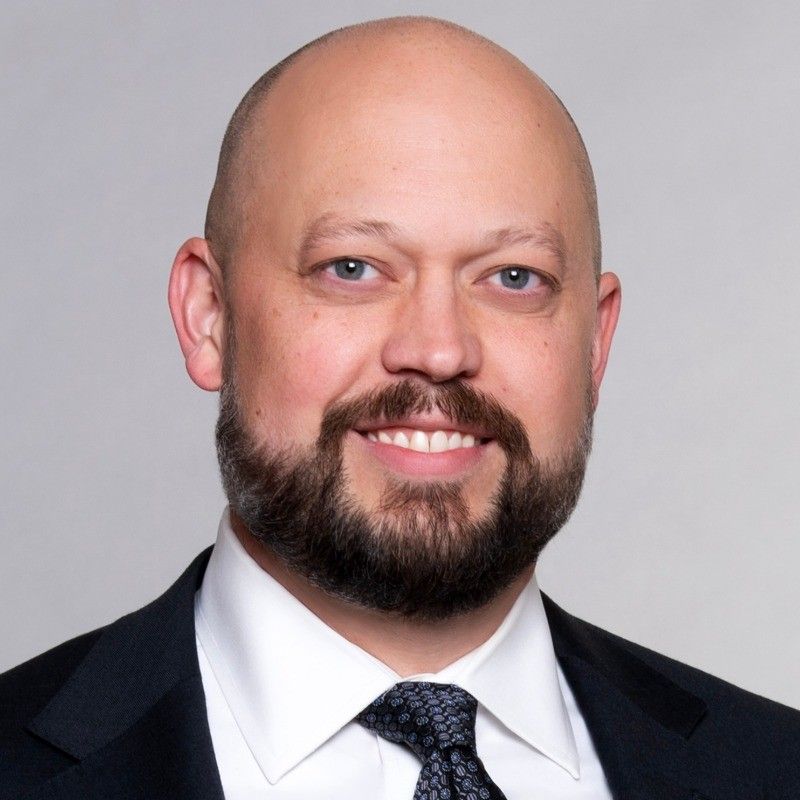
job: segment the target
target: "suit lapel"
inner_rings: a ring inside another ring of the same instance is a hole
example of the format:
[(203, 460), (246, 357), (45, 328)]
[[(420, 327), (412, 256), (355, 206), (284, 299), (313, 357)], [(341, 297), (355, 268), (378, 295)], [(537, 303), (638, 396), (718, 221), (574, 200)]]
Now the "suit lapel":
[(223, 796), (209, 731), (203, 689), (196, 653), (193, 604), (211, 549), (202, 553), (164, 595), (140, 611), (122, 618), (106, 629), (76, 671), (29, 726), (31, 732), (74, 758), (76, 765), (57, 775), (31, 796), (53, 798), (120, 797), (124, 798), (222, 800)]
[(543, 597), (557, 657), (583, 714), (614, 797), (620, 800), (712, 800), (695, 789), (691, 735), (706, 712), (705, 703), (641, 660), (608, 634), (568, 615), (547, 597)]

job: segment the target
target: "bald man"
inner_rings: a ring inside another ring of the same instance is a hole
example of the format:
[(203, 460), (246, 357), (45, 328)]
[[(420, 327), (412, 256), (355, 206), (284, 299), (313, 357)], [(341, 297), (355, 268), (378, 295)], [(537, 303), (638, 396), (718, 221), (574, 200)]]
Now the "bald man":
[(431, 800), (800, 798), (800, 715), (573, 619), (538, 591), (534, 569), (541, 550), (567, 519), (578, 498), (591, 442), (592, 421), (620, 307), (619, 279), (602, 271), (595, 191), (589, 160), (574, 122), (549, 88), (510, 54), (472, 32), (438, 20), (406, 18), (359, 25), (328, 34), (291, 55), (260, 78), (237, 107), (224, 139), (203, 238), (188, 239), (175, 258), (169, 288), (170, 307), (189, 376), (200, 388), (221, 393), (216, 445), (227, 499), (214, 547), (201, 554), (168, 592), (148, 607), (56, 648), (1, 677), (0, 798), (376, 798)]

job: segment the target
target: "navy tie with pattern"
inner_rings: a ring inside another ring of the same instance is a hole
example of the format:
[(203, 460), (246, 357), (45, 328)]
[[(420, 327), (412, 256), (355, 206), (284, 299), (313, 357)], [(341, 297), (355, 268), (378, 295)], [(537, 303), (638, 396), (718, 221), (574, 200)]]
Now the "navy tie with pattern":
[(423, 763), (413, 800), (505, 800), (505, 796), (491, 780), (477, 755), (475, 743), (475, 723), (477, 703), (474, 697), (458, 686), (425, 682), (401, 682), (376, 699), (355, 718), (358, 722), (391, 742), (407, 745)]

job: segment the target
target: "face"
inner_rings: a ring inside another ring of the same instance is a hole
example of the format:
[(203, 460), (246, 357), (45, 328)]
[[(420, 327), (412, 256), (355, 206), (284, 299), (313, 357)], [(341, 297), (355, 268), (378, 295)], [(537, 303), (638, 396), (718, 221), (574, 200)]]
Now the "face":
[[(449, 494), (466, 526), (491, 518), (514, 464), (496, 413), (465, 414), (463, 406), (436, 402), (460, 387), (518, 427), (538, 474), (574, 471), (576, 453), (587, 451), (586, 436), (615, 321), (618, 295), (614, 276), (595, 281), (581, 180), (568, 125), (543, 87), (478, 53), (452, 58), (426, 51), (407, 53), (409, 68), (403, 74), (364, 53), (353, 73), (352, 59), (326, 51), (311, 55), (277, 84), (259, 116), (248, 163), (250, 177), (238, 243), (226, 267), (228, 351), (228, 390), (235, 390), (236, 419), (250, 455), (275, 468), (319, 455), (326, 419), (345, 408), (347, 425), (336, 429), (333, 455), (348, 506), (377, 526), (399, 520), (403, 506), (390, 498), (439, 498)], [(393, 405), (385, 398), (398, 385), (410, 387), (411, 401)]]

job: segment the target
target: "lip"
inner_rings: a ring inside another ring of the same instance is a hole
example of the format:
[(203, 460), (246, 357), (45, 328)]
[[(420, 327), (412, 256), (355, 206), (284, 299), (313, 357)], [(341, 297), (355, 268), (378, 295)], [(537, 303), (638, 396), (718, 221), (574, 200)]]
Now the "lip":
[[(355, 441), (356, 446), (363, 448), (365, 453), (374, 458), (390, 471), (411, 478), (459, 478), (472, 469), (485, 457), (487, 449), (492, 446), (493, 440), (477, 444), (473, 447), (463, 448), (436, 453), (420, 452), (386, 443), (369, 441), (364, 433), (370, 431), (390, 427), (386, 422), (380, 425), (362, 430), (351, 430), (350, 435)], [(402, 427), (414, 427), (420, 430), (432, 431), (444, 429), (442, 425), (433, 428), (419, 427), (404, 418)], [(454, 427), (451, 421), (448, 427), (464, 432), (472, 432), (470, 428)]]

